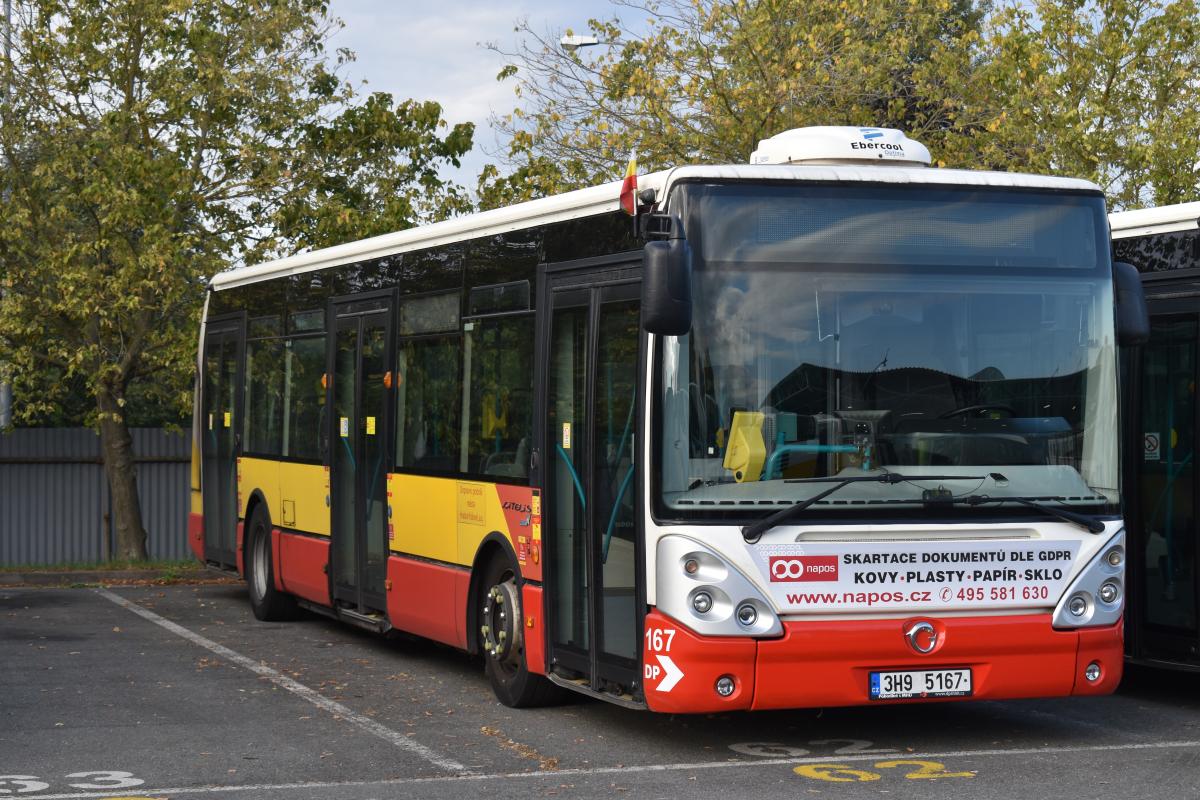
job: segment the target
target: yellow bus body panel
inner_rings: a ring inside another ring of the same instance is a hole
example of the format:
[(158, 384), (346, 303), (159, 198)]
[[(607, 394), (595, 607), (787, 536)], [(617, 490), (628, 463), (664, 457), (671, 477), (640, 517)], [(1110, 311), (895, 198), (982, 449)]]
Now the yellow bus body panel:
[(329, 473), (324, 466), (244, 457), (238, 459), (238, 492), (239, 518), (244, 518), (247, 502), (254, 491), (258, 490), (266, 500), (272, 525), (325, 536), (330, 534), (330, 510), (325, 501), (329, 494)]
[(389, 550), (447, 563), (461, 564), (470, 562), (461, 560), (457, 529), (458, 480), (410, 475), (389, 474), (387, 479), (389, 510)]

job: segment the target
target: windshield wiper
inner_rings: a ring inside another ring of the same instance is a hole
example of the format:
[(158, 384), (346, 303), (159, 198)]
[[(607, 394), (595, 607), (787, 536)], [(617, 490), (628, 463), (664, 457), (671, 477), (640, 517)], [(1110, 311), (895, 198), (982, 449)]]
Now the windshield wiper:
[[(1012, 496), (993, 497), (986, 495), (971, 495), (958, 498), (949, 497), (926, 500), (927, 505), (935, 505), (941, 503), (962, 504), (972, 506), (996, 503), (1012, 502), (1033, 508), (1043, 513), (1083, 527), (1094, 534), (1102, 533), (1105, 529), (1104, 523), (1094, 517), (1038, 502), (1031, 498)], [(1040, 499), (1053, 500), (1064, 500), (1064, 497), (1049, 497)]]
[(810, 507), (828, 496), (853, 483), (872, 482), (887, 484), (895, 484), (907, 482), (958, 480), (985, 480), (986, 476), (936, 475), (906, 475), (890, 472), (874, 475), (853, 476), (844, 478), (830, 477), (788, 480), (787, 483), (817, 483), (836, 482), (834, 486), (802, 501), (796, 503), (742, 528), (743, 539), (748, 543), (756, 543), (763, 533)]

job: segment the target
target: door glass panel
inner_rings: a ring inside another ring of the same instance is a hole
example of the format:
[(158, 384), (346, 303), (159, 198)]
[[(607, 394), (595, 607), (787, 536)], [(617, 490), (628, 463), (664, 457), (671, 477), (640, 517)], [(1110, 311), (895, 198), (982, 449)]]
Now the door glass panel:
[(386, 503), (387, 441), (385, 428), (387, 355), (386, 317), (379, 315), (364, 319), (362, 351), (362, 420), (357, 430), (362, 439), (364, 494), (366, 571), (363, 577), (363, 591), (380, 596), (384, 595), (387, 552), (387, 507)]
[(637, 363), (639, 332), (639, 301), (631, 296), (637, 287), (615, 287), (605, 290), (600, 309), (596, 359), (596, 378), (593, 423), (593, 503), (592, 521), (601, 569), (598, 612), (601, 652), (629, 659), (636, 658), (638, 641), (635, 581), (634, 451)]
[(238, 514), (236, 484), (237, 457), (238, 453), (237, 439), (236, 396), (238, 381), (237, 342), (231, 335), (225, 341), (222, 349), (221, 368), (220, 407), (218, 456), (220, 463), (221, 523), (221, 535), (218, 542), (222, 550), (232, 553), (235, 548), (235, 527)]
[(1193, 630), (1197, 625), (1195, 559), (1194, 440), (1197, 321), (1195, 317), (1176, 317), (1153, 320), (1150, 341), (1144, 348), (1141, 394), (1142, 444), (1137, 487), (1143, 515), (1145, 577), (1143, 598), (1147, 624)]
[(589, 648), (588, 593), (589, 586), (585, 520), (586, 412), (587, 349), (589, 290), (555, 293), (548, 378), (548, 434), (547, 447), (550, 463), (547, 471), (554, 543), (554, 642), (585, 650)]
[(358, 427), (355, 409), (355, 398), (357, 383), (357, 357), (358, 319), (339, 322), (336, 337), (333, 389), (333, 420), (332, 469), (335, 513), (334, 526), (334, 582), (336, 587), (351, 588), (356, 586), (357, 563), (355, 511), (355, 491), (358, 468), (354, 434)]
[(206, 546), (218, 549), (221, 547), (223, 520), (221, 508), (222, 462), (219, 457), (221, 433), (221, 404), (220, 389), (223, 342), (210, 340), (206, 345), (203, 398), (204, 406), (202, 425), (204, 440), (202, 452), (203, 464), (203, 502), (206, 525)]

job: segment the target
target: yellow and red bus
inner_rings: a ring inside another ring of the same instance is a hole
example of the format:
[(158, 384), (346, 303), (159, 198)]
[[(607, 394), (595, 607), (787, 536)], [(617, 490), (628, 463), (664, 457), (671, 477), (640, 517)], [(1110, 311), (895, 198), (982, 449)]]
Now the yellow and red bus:
[(405, 631), (480, 655), (499, 700), (513, 707), (545, 703), (570, 691), (653, 711), (688, 712), (1107, 693), (1121, 678), (1125, 548), (1118, 469), (1117, 342), (1138, 336), (1138, 279), (1112, 264), (1103, 196), (1097, 186), (1078, 179), (930, 168), (928, 150), (894, 129), (809, 127), (764, 140), (747, 165), (686, 166), (639, 177), (636, 198), (609, 184), (225, 272), (211, 280), (201, 333), (189, 539), (198, 559), (245, 576), (256, 617), (277, 620), (301, 607), (380, 632)]

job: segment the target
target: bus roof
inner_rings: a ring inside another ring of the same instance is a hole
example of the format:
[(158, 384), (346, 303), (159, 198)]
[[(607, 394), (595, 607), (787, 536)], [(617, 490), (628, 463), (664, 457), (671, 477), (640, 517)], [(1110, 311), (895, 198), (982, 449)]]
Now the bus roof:
[(1114, 239), (1194, 229), (1200, 227), (1200, 202), (1184, 203), (1110, 214), (1109, 217), (1112, 235)]
[[(214, 291), (276, 278), (345, 265), (365, 260), (619, 210), (620, 180), (610, 183), (330, 247), (219, 273), (209, 283)], [(686, 166), (638, 176), (639, 189), (654, 188), (662, 199), (676, 182), (702, 180), (854, 182), (1027, 188), (1080, 192), (1101, 192), (1100, 188), (1090, 181), (1015, 173), (911, 167), (876, 166), (872, 165), (762, 165)]]

